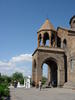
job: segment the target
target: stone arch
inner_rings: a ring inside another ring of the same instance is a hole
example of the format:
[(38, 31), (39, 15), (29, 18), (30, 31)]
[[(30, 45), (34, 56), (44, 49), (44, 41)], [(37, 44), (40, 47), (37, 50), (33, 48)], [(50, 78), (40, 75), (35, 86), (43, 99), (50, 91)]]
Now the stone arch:
[(67, 45), (67, 40), (65, 38), (63, 41), (63, 47), (64, 49)]
[(41, 46), (42, 44), (42, 37), (41, 32), (38, 36), (38, 46)]
[(59, 47), (60, 49), (61, 45), (61, 39), (58, 35), (57, 38), (57, 47)]
[[(48, 60), (52, 60), (57, 63), (57, 66), (61, 66), (60, 65), (61, 62), (62, 64), (62, 60), (59, 56), (55, 57), (57, 56), (47, 56), (41, 60), (41, 66), (42, 66), (44, 62)], [(59, 62), (60, 60), (60, 63)], [(61, 68), (60, 67), (60, 69), (61, 69)]]
[[(64, 76), (64, 63), (63, 60), (61, 59), (61, 57), (58, 56), (57, 58), (56, 56), (47, 56), (45, 57), (41, 60), (40, 66), (41, 68), (40, 69), (41, 69), (41, 76), (42, 76), (42, 67), (44, 62), (44, 63), (49, 60), (49, 61), (51, 60), (52, 61), (55, 62), (56, 65), (57, 66), (57, 86), (62, 86), (64, 84), (64, 78), (66, 77)], [(50, 82), (48, 81), (48, 82)], [(41, 79), (42, 79), (42, 78)], [(49, 79), (48, 79), (49, 80)]]
[[(57, 84), (55, 85), (59, 86), (63, 86), (65, 81), (65, 76), (64, 69), (65, 71), (64, 66), (64, 61), (63, 54), (58, 55), (60, 54), (48, 53), (47, 51), (48, 55), (44, 52), (43, 51), (44, 55), (45, 56), (41, 55), (42, 53), (41, 51), (39, 55), (37, 54), (38, 57), (37, 58), (36, 71), (36, 76), (35, 74), (36, 78), (35, 81), (37, 86), (39, 82), (39, 80), (42, 80), (42, 69), (43, 63), (47, 63), (48, 66), (49, 64), (49, 69), (53, 66), (56, 66), (56, 68), (54, 67), (55, 68), (50, 70), (52, 70), (52, 75), (53, 73), (53, 69), (55, 71), (57, 71)], [(49, 79), (48, 83), (50, 81)], [(35, 58), (36, 58), (36, 57), (35, 56)], [(54, 65), (53, 64), (54, 62)], [(50, 66), (51, 66), (51, 67), (50, 68)], [(56, 69), (57, 70), (55, 70), (55, 69)], [(50, 77), (50, 74), (49, 75)], [(34, 80), (34, 79), (33, 78), (33, 80)]]
[[(43, 64), (47, 64), (48, 66), (48, 82), (47, 80), (48, 84), (50, 82), (53, 86), (57, 86), (58, 81), (57, 83), (58, 73), (57, 69), (58, 70), (57, 60), (51, 57), (48, 58), (44, 59), (41, 66), (41, 70), (42, 70)], [(54, 83), (53, 84), (53, 82), (54, 82)]]
[(44, 42), (44, 46), (49, 46), (49, 42), (47, 45), (47, 41), (49, 41), (49, 33), (47, 32), (45, 32), (43, 38)]
[(54, 35), (57, 35), (53, 32), (50, 33), (52, 33), (51, 36), (51, 43), (52, 47), (55, 47), (55, 40), (56, 36)]

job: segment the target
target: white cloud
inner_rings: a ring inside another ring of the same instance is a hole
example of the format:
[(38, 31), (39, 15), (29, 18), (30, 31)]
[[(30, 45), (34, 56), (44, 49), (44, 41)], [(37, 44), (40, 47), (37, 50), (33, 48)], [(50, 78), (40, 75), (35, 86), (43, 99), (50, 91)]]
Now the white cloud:
[[(31, 74), (32, 69), (31, 71), (32, 63), (31, 65), (32, 58), (32, 54), (21, 54), (21, 55), (13, 57), (8, 61), (0, 61), (0, 71), (2, 74), (6, 74), (10, 75), (15, 72), (17, 72), (15, 71), (21, 72), (25, 75)], [(25, 66), (25, 64), (26, 62), (27, 64)], [(25, 63), (24, 63), (24, 62), (25, 62)]]
[(11, 57), (13, 58), (9, 61), (12, 62), (18, 62), (27, 61), (29, 61), (27, 62), (32, 61), (32, 55), (30, 54), (22, 54), (20, 55), (15, 57)]
[(5, 67), (11, 66), (11, 62), (8, 62), (0, 61), (0, 66), (2, 67), (6, 66)]

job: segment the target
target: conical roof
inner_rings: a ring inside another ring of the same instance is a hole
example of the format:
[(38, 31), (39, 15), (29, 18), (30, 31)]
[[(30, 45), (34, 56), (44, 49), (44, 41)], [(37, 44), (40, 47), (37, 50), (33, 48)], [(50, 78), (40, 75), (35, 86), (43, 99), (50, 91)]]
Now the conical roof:
[(53, 26), (49, 20), (47, 18), (46, 20), (39, 30), (38, 31), (38, 32), (42, 30), (55, 30)]

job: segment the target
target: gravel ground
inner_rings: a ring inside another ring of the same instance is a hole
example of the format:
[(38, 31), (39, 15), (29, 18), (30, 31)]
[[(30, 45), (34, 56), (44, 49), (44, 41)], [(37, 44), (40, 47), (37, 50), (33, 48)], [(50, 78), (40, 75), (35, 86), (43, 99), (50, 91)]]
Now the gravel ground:
[(40, 91), (39, 89), (33, 88), (28, 89), (22, 88), (15, 88), (17, 89), (11, 88), (10, 91), (10, 100), (75, 100), (75, 90), (70, 89), (58, 88), (53, 88), (43, 89)]

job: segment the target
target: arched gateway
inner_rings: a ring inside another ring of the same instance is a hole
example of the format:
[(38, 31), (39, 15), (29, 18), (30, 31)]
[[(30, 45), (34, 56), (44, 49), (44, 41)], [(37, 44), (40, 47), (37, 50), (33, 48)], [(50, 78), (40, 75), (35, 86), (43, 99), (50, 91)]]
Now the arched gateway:
[(48, 65), (48, 82), (56, 81), (55, 82), (56, 86), (63, 86), (65, 81), (65, 59), (64, 61), (65, 55), (64, 50), (60, 47), (62, 47), (62, 43), (60, 38), (55, 30), (53, 26), (49, 21), (48, 19), (47, 19), (40, 29), (37, 33), (38, 33), (38, 47), (34, 52), (32, 56), (32, 80), (34, 81), (35, 85), (38, 85), (39, 81), (42, 80), (42, 67), (44, 63)]
[[(48, 58), (44, 60), (42, 66), (43, 67), (44, 62), (45, 64), (47, 64), (48, 67), (48, 74), (47, 74), (47, 78), (48, 78), (48, 84), (50, 82), (52, 83), (53, 81), (55, 81), (55, 86), (57, 86), (57, 79), (58, 77), (57, 76), (58, 75), (58, 66), (57, 66), (57, 63), (56, 60), (54, 58)], [(42, 71), (44, 71), (42, 70)], [(43, 73), (43, 72), (42, 73)]]

